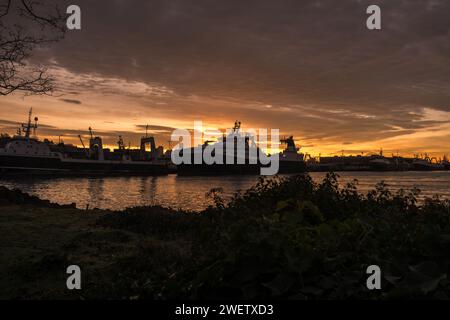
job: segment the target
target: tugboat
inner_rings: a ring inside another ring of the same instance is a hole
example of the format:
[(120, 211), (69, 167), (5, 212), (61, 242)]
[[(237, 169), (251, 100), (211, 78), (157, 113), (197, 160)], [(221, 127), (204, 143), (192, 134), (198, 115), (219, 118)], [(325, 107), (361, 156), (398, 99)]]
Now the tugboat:
[[(104, 149), (101, 137), (95, 136), (90, 128), (91, 137), (89, 143), (89, 149), (85, 148), (80, 136), (85, 155), (81, 157), (72, 157), (70, 153), (64, 152), (65, 146), (56, 146), (50, 142), (39, 141), (36, 137), (36, 133), (38, 118), (34, 118), (34, 123), (32, 123), (32, 109), (30, 109), (27, 124), (23, 124), (16, 135), (5, 142), (3, 147), (0, 147), (0, 174), (7, 174), (82, 175), (161, 175), (169, 173), (167, 163), (154, 156), (156, 150), (153, 137), (142, 137), (141, 142), (141, 148), (134, 157), (131, 151), (124, 150), (122, 138), (119, 142), (119, 152), (110, 154), (108, 149)], [(147, 144), (151, 144), (152, 152), (148, 153), (144, 150)], [(80, 154), (78, 147), (72, 147), (74, 154)], [(33, 129), (33, 137), (31, 134)]]

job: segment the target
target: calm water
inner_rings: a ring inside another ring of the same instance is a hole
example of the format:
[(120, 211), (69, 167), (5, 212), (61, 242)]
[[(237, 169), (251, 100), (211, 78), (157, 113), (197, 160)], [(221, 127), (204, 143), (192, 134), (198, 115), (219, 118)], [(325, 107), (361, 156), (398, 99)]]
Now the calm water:
[[(0, 180), (0, 184), (10, 188), (16, 188), (44, 199), (61, 204), (76, 203), (79, 208), (85, 208), (88, 203), (90, 208), (121, 209), (127, 207), (157, 204), (174, 208), (181, 208), (187, 210), (202, 210), (209, 202), (204, 195), (212, 188), (223, 188), (223, 198), (228, 199), (237, 191), (244, 191), (253, 185), (257, 180), (256, 176), (195, 177), (179, 177), (174, 175), (159, 177), (119, 177), (97, 178), (64, 178), (13, 180)], [(444, 198), (450, 199), (450, 171), (443, 171), (439, 172), (396, 172), (392, 173), (374, 172), (345, 172), (339, 173), (341, 183), (349, 182), (355, 178), (359, 181), (358, 189), (363, 192), (373, 189), (377, 182), (384, 180), (393, 191), (402, 188), (408, 190), (416, 187), (422, 190), (421, 197), (430, 196), (437, 194)], [(319, 181), (324, 177), (325, 173), (310, 173), (314, 180)]]

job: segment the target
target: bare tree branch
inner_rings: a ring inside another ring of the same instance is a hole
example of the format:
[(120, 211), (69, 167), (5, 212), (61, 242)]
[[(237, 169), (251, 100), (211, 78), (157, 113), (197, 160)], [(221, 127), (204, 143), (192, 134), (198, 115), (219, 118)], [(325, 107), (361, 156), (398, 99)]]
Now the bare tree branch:
[(4, 96), (12, 93), (18, 91), (24, 92), (26, 94), (51, 94), (52, 92), (54, 79), (48, 75), (46, 68), (39, 66), (37, 67), (27, 66), (27, 60), (35, 48), (57, 41), (63, 38), (66, 30), (65, 23), (65, 18), (57, 6), (43, 5), (40, 1), (24, 0), (8, 0), (5, 4), (0, 5), (0, 95)]
[(0, 5), (0, 18), (7, 15), (9, 12), (10, 7), (11, 5), (11, 1), (13, 0), (7, 0), (7, 3), (5, 4)]
[(65, 31), (65, 17), (56, 5), (53, 10), (43, 15), (39, 14), (37, 7), (42, 7), (42, 4), (40, 2), (24, 0), (20, 0), (22, 6), (18, 8), (22, 16), (32, 20), (33, 21), (39, 23), (43, 27), (47, 27), (49, 26), (64, 33)]

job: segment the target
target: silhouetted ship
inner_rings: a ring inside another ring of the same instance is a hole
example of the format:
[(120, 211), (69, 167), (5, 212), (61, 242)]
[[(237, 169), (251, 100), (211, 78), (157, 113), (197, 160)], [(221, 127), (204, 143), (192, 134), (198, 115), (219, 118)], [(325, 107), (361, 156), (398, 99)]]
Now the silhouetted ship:
[[(176, 172), (180, 175), (200, 175), (261, 174), (261, 168), (271, 166), (259, 160), (265, 153), (255, 144), (254, 137), (240, 131), (240, 122), (236, 122), (232, 131), (228, 136), (224, 136), (212, 146), (214, 151), (213, 158), (223, 160), (218, 163), (207, 164), (203, 157), (204, 150), (213, 142), (207, 141), (202, 145), (188, 149), (183, 149), (181, 153), (189, 151), (191, 155), (191, 162), (175, 166), (171, 161), (170, 151), (165, 152), (162, 146), (156, 147), (154, 137), (146, 135), (141, 138), (141, 144), (139, 149), (126, 148), (120, 135), (117, 149), (112, 150), (104, 148), (101, 137), (95, 135), (89, 127), (90, 138), (88, 148), (79, 134), (82, 148), (61, 142), (57, 144), (47, 140), (41, 141), (36, 138), (37, 118), (32, 123), (32, 110), (30, 109), (28, 122), (22, 125), (13, 137), (0, 135), (0, 174), (83, 175), (163, 175)], [(440, 159), (426, 155), (416, 155), (412, 158), (396, 156), (384, 157), (382, 153), (365, 156), (341, 156), (313, 158), (301, 154), (292, 136), (279, 141), (286, 146), (279, 155), (279, 173), (301, 173), (305, 171), (417, 171), (450, 170), (450, 163), (447, 157)], [(231, 140), (234, 149), (231, 156), (227, 152), (227, 143)], [(238, 151), (238, 145), (245, 146)], [(196, 158), (202, 159), (197, 165)]]
[(285, 139), (281, 139), (280, 142), (286, 146), (280, 154), (279, 163), (280, 168), (279, 169), (279, 173), (285, 174), (286, 173), (300, 173), (306, 171), (306, 165), (304, 159), (304, 154), (299, 152), (300, 148), (296, 146), (293, 136), (291, 136)]
[[(188, 163), (183, 163), (177, 166), (177, 175), (242, 175), (246, 174), (257, 175), (261, 174), (261, 168), (271, 166), (260, 159), (264, 153), (257, 145), (252, 135), (240, 131), (240, 122), (236, 121), (231, 133), (222, 137), (211, 147), (212, 153), (215, 163), (206, 163), (203, 157), (206, 148), (210, 145), (211, 141), (207, 141), (202, 145), (188, 149), (181, 150), (181, 155), (185, 152), (189, 152), (191, 161)], [(305, 163), (303, 159), (303, 154), (299, 153), (299, 149), (295, 145), (293, 136), (279, 142), (286, 144), (286, 148), (279, 154), (279, 168), (278, 173), (300, 173), (305, 171)], [(227, 145), (232, 140), (230, 149), (234, 149), (227, 152)], [(201, 159), (201, 163), (196, 163), (195, 159)]]
[(331, 171), (426, 171), (449, 170), (450, 166), (446, 156), (441, 160), (434, 157), (416, 155), (412, 158), (398, 156), (386, 157), (383, 154), (382, 149), (379, 154), (374, 154), (366, 156), (359, 155), (355, 156), (348, 156), (320, 157), (317, 159), (308, 158), (307, 165), (307, 171), (322, 171), (326, 172)]
[(448, 156), (444, 156), (442, 163), (443, 166), (445, 170), (450, 170), (450, 162), (447, 157)]
[[(146, 136), (141, 138), (141, 146), (139, 150), (126, 149), (121, 137), (119, 137), (118, 148), (112, 152), (108, 149), (103, 148), (102, 138), (94, 135), (90, 127), (89, 149), (85, 147), (81, 136), (79, 136), (83, 149), (75, 146), (62, 143), (55, 144), (47, 140), (43, 142), (35, 138), (38, 118), (34, 118), (34, 124), (31, 119), (32, 110), (30, 109), (28, 122), (19, 129), (17, 134), (11, 138), (3, 136), (0, 142), (0, 173), (5, 174), (36, 174), (69, 175), (158, 175), (167, 174), (169, 170), (169, 165), (162, 157), (162, 147), (156, 148), (154, 138)], [(145, 150), (150, 145), (150, 152)], [(34, 131), (33, 137), (30, 133)]]

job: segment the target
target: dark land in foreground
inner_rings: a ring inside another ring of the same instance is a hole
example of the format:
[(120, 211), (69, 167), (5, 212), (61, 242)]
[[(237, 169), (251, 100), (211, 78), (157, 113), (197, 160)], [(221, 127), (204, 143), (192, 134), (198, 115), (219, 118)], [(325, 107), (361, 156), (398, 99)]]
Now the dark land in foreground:
[[(372, 191), (364, 195), (358, 193), (355, 183), (339, 187), (336, 175), (330, 174), (320, 183), (315, 184), (307, 174), (284, 178), (261, 179), (257, 185), (225, 204), (220, 197), (220, 190), (213, 190), (207, 195), (215, 200), (215, 205), (198, 214), (157, 207), (139, 207), (117, 212), (101, 210), (82, 210), (69, 206), (59, 206), (16, 191), (0, 187), (0, 299), (157, 299), (196, 298), (212, 299), (227, 298), (240, 299), (265, 298), (288, 299), (392, 299), (396, 298), (445, 299), (450, 298), (450, 204), (448, 200), (428, 199), (418, 205), (417, 190), (391, 193), (382, 182)], [(66, 268), (73, 264), (80, 266), (82, 273), (82, 290), (67, 290), (66, 285)], [(382, 289), (370, 291), (366, 286), (368, 265), (379, 265), (382, 271)]]

